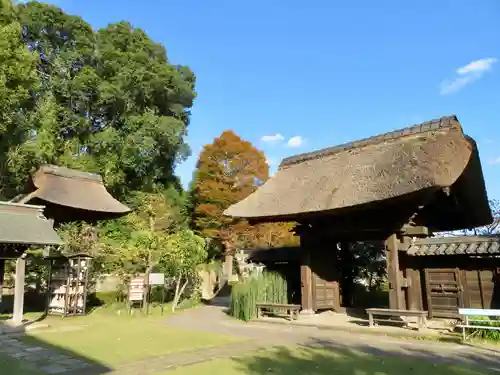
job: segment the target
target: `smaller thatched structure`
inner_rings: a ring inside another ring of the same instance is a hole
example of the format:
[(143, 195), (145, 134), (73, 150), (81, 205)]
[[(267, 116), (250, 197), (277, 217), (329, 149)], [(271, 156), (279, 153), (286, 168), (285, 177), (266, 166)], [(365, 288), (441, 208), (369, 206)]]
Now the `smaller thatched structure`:
[(106, 189), (101, 176), (97, 174), (79, 171), (62, 167), (51, 165), (43, 165), (39, 169), (32, 177), (33, 191), (18, 200), (23, 203), (32, 202), (40, 202), (47, 205), (47, 210), (50, 216), (59, 219), (63, 210), (59, 209), (54, 213), (54, 206), (71, 210), (71, 217), (75, 219), (80, 218), (85, 212), (88, 217), (100, 218), (115, 217), (127, 214), (131, 211), (130, 208), (115, 199)]

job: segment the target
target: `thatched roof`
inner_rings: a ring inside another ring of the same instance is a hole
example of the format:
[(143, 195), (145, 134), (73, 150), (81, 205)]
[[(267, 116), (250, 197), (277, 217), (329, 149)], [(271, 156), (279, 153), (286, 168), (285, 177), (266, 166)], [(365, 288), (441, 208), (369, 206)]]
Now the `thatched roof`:
[[(281, 220), (297, 220), (311, 214), (324, 213), (332, 214), (341, 209), (361, 206), (375, 202), (381, 202), (409, 195), (420, 191), (439, 190), (454, 185), (468, 167), (472, 168), (466, 179), (467, 184), (473, 183), (474, 192), (459, 194), (466, 207), (474, 200), (473, 206), (478, 210), (482, 210), (481, 214), (468, 225), (484, 225), (491, 221), (480, 163), (475, 142), (463, 134), (462, 127), (455, 116), (449, 116), (400, 130), (326, 149), (315, 152), (302, 154), (287, 158), (282, 161), (278, 170), (268, 181), (255, 192), (242, 201), (229, 207), (224, 213), (229, 216), (247, 218), (256, 221)], [(450, 226), (454, 227), (464, 225), (465, 222)]]
[(5, 244), (40, 245), (61, 245), (64, 243), (53, 228), (53, 222), (44, 217), (43, 212), (43, 207), (39, 206), (19, 204), (6, 202), (0, 202), (0, 243)]
[(21, 201), (29, 201), (35, 199), (70, 208), (100, 213), (121, 215), (130, 212), (131, 210), (108, 193), (103, 183), (101, 176), (97, 174), (89, 173), (52, 165), (43, 165), (33, 176), (33, 183), (36, 189)]

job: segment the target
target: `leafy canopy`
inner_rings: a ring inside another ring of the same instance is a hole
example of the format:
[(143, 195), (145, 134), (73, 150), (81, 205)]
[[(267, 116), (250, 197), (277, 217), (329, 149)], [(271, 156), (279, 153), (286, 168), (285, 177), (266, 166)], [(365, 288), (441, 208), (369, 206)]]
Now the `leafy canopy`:
[(171, 64), (162, 45), (154, 42), (144, 31), (125, 22), (115, 23), (96, 31), (80, 17), (68, 15), (55, 6), (34, 2), (14, 6), (9, 0), (2, 0), (0, 20), (12, 20), (12, 24), (2, 25), (2, 38), (0, 77), (0, 120), (4, 136), (1, 142), (0, 164), (3, 168), (4, 198), (11, 198), (22, 189), (21, 183), (42, 163), (50, 163), (102, 174), (110, 191), (122, 198), (132, 191), (157, 191), (179, 182), (174, 175), (175, 165), (189, 154), (189, 149), (184, 140), (189, 122), (190, 110), (195, 96), (195, 76), (188, 67)]
[(223, 211), (231, 205), (243, 199), (253, 192), (263, 182), (267, 180), (269, 171), (264, 154), (256, 149), (250, 142), (243, 140), (232, 131), (224, 131), (220, 137), (215, 138), (213, 143), (205, 146), (199, 157), (195, 174), (194, 187), (192, 192), (193, 216), (193, 225), (197, 231), (207, 237), (217, 237), (220, 230), (227, 229), (237, 224), (234, 220), (223, 216)]
[(21, 184), (26, 176), (22, 173), (17, 175), (8, 175), (13, 170), (19, 169), (15, 162), (19, 159), (20, 148), (31, 128), (32, 112), (35, 106), (35, 101), (32, 94), (39, 86), (39, 78), (37, 74), (37, 56), (29, 51), (22, 39), (22, 29), (17, 19), (17, 10), (9, 0), (0, 0), (0, 135), (0, 174), (1, 178), (0, 185), (0, 196), (2, 191), (10, 186), (16, 186)]
[(205, 237), (218, 239), (233, 247), (269, 247), (296, 244), (297, 240), (291, 232), (294, 223), (274, 223), (251, 226), (244, 220), (237, 220), (223, 215), (223, 211), (231, 205), (244, 199), (253, 192), (269, 178), (269, 168), (263, 153), (255, 148), (250, 142), (243, 140), (232, 131), (224, 131), (220, 137), (214, 139), (213, 143), (205, 146), (199, 157), (191, 189), (191, 205), (193, 224), (194, 229)]

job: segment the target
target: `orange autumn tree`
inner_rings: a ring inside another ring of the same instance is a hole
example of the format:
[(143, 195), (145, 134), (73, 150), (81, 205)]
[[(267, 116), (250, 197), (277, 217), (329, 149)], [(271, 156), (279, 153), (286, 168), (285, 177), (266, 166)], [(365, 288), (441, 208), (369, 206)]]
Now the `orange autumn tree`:
[[(212, 144), (206, 145), (200, 154), (195, 173), (191, 193), (193, 228), (201, 235), (205, 237), (219, 240), (236, 248), (251, 247), (263, 247), (271, 244), (275, 246), (293, 241), (293, 234), (289, 232), (292, 224), (264, 224), (256, 226), (250, 226), (247, 221), (230, 218), (223, 215), (223, 211), (231, 205), (245, 198), (253, 192), (269, 178), (269, 168), (264, 153), (255, 148), (251, 142), (243, 140), (232, 131), (228, 130), (222, 133), (220, 137), (215, 138)], [(275, 243), (277, 238), (279, 243)]]

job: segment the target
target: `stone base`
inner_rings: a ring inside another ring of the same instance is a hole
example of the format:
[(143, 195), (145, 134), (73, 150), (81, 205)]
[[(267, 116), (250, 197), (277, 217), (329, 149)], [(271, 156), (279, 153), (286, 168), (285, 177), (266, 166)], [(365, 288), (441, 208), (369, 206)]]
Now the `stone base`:
[(306, 317), (315, 315), (315, 312), (311, 309), (303, 309), (305, 310), (301, 310), (299, 314), (299, 318), (301, 316)]
[(26, 320), (22, 323), (17, 323), (10, 319), (5, 321), (4, 321), (0, 327), (0, 335), (4, 334), (8, 335), (9, 334), (14, 334), (23, 333), (27, 331), (33, 331), (33, 330), (49, 328), (50, 326), (49, 324), (42, 322), (31, 322)]

